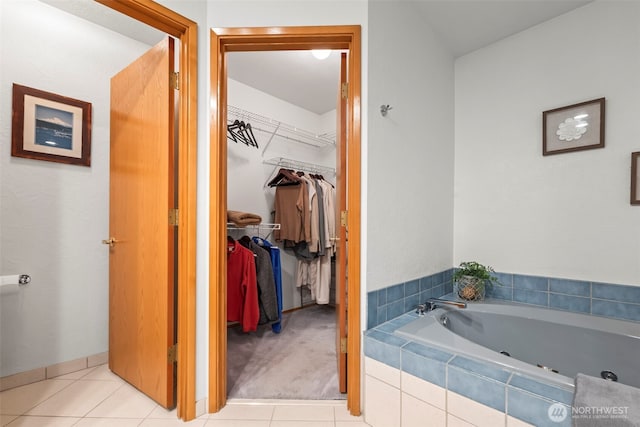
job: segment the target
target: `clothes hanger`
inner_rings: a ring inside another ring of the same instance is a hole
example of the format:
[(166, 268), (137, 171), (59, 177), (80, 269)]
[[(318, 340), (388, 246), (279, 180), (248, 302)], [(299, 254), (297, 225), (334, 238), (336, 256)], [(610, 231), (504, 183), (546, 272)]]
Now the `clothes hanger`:
[(243, 132), (247, 137), (247, 138), (250, 143), (249, 145), (254, 146), (259, 149), (257, 141), (253, 133), (252, 129), (251, 124), (247, 123), (243, 130)]
[(281, 168), (278, 173), (267, 185), (271, 187), (277, 186), (298, 185), (300, 182), (300, 178), (295, 174), (293, 170)]

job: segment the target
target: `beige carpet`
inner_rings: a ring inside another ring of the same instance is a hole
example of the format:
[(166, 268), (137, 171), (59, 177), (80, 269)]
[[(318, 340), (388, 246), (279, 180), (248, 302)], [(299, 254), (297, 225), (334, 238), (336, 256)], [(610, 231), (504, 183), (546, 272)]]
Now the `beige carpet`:
[(283, 315), (281, 334), (272, 333), (270, 326), (259, 326), (257, 332), (246, 334), (241, 332), (240, 327), (228, 328), (228, 398), (283, 399), (345, 399), (347, 395), (339, 393), (335, 344), (335, 308), (327, 306), (314, 305)]

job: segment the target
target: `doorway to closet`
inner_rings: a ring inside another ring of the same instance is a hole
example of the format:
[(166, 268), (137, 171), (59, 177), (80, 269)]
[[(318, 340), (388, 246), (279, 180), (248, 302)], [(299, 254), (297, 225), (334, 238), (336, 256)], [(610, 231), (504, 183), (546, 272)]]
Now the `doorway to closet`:
[(347, 405), (353, 415), (360, 414), (360, 291), (359, 287), (360, 193), (360, 29), (357, 25), (336, 27), (303, 27), (216, 29), (212, 30), (212, 87), (216, 88), (212, 101), (211, 167), (213, 172), (211, 184), (210, 285), (210, 403), (209, 412), (216, 412), (225, 405), (227, 394), (227, 354), (226, 291), (227, 267), (226, 262), (227, 242), (227, 177), (227, 156), (227, 121), (230, 108), (227, 101), (230, 85), (227, 79), (227, 54), (231, 52), (248, 51), (331, 49), (347, 50), (349, 58), (347, 76), (349, 85), (344, 87), (346, 120), (345, 129), (345, 139), (337, 144), (338, 158), (336, 170), (336, 187), (340, 189), (340, 182), (344, 183), (343, 199), (342, 216), (339, 228), (344, 236), (348, 227), (350, 241), (355, 243), (347, 246), (345, 238), (336, 242), (339, 249), (348, 256), (349, 262), (345, 269), (337, 273), (338, 283), (348, 277), (347, 288), (336, 290), (344, 295), (336, 297), (337, 302), (346, 302), (346, 294), (350, 294), (346, 339), (335, 341), (338, 348), (346, 349), (347, 369)]
[[(261, 52), (231, 52), (227, 54), (227, 206), (230, 213), (227, 228), (231, 251), (227, 265), (228, 317), (227, 342), (227, 392), (229, 398), (334, 400), (346, 398), (346, 379), (345, 364), (336, 365), (337, 358), (346, 359), (336, 342), (336, 333), (344, 337), (345, 319), (336, 315), (343, 306), (336, 304), (336, 245), (339, 228), (336, 228), (336, 153), (337, 129), (345, 124), (337, 115), (338, 103), (346, 101), (341, 95), (341, 67), (345, 69), (342, 80), (346, 80), (347, 53), (336, 50), (318, 51), (288, 50)], [(258, 295), (246, 292), (243, 308), (251, 308), (258, 315), (246, 323), (236, 310), (239, 300), (233, 297), (245, 284), (235, 273), (243, 260), (239, 253), (247, 249), (254, 254), (256, 279), (251, 278), (248, 288), (258, 290)], [(238, 211), (256, 216), (255, 220), (238, 220)], [(300, 204), (309, 215), (300, 215)], [(338, 287), (344, 288), (344, 279)]]

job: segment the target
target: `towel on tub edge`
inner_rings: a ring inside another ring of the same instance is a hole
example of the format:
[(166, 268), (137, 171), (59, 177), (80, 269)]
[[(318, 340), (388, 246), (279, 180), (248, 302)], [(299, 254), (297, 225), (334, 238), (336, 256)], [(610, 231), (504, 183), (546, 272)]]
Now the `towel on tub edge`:
[(640, 389), (623, 384), (578, 373), (575, 379), (575, 391), (572, 415), (574, 427), (621, 427), (640, 426)]

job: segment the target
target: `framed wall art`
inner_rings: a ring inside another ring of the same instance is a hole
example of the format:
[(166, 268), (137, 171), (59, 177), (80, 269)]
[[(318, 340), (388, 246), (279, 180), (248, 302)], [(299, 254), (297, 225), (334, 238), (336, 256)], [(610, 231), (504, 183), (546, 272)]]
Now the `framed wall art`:
[(605, 97), (550, 110), (543, 112), (543, 156), (599, 148), (603, 148), (605, 143)]
[(633, 152), (631, 155), (631, 195), (630, 199), (631, 205), (640, 205), (640, 152)]
[(12, 140), (12, 156), (70, 164), (90, 166), (91, 158), (91, 131), (92, 107), (90, 103), (35, 89), (13, 83)]

